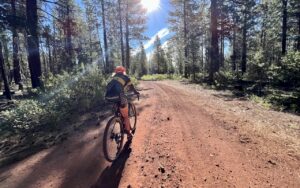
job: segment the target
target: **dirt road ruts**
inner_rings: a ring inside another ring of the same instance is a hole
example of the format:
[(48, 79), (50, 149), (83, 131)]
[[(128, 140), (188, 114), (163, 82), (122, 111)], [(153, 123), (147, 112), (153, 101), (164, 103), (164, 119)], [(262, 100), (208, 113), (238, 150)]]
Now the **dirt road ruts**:
[[(38, 153), (13, 165), (0, 169), (0, 187), (105, 187), (131, 187), (135, 188), (144, 187), (293, 187), (300, 187), (299, 160), (297, 147), (299, 143), (299, 132), (289, 135), (294, 138), (293, 142), (288, 139), (274, 137), (275, 132), (280, 132), (275, 129), (268, 131), (269, 128), (261, 129), (256, 129), (253, 122), (258, 120), (255, 113), (256, 105), (249, 107), (250, 103), (233, 99), (228, 101), (222, 96), (215, 96), (201, 88), (201, 90), (176, 82), (164, 81), (162, 82), (142, 82), (139, 86), (142, 96), (140, 101), (136, 102), (138, 113), (138, 123), (137, 131), (132, 144), (114, 164), (106, 163), (102, 153), (102, 133), (106, 121), (104, 120), (101, 126), (95, 126), (96, 120), (88, 122), (86, 127), (81, 131), (77, 132), (64, 143)], [(300, 117), (278, 113), (278, 121), (284, 117), (289, 117), (293, 123), (300, 123)], [(267, 114), (274, 113), (267, 110), (262, 110)], [(264, 116), (259, 121), (264, 122)], [(296, 146), (291, 149), (290, 145)], [(242, 115), (237, 115), (238, 111)]]

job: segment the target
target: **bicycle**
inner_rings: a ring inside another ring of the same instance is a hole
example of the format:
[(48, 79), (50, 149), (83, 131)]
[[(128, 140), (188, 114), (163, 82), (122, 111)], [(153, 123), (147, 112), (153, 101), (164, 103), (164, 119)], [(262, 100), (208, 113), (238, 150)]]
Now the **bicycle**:
[[(115, 103), (114, 104), (112, 110), (114, 114), (110, 119), (107, 124), (105, 128), (103, 140), (103, 145), (104, 155), (106, 159), (110, 162), (114, 161), (118, 158), (122, 151), (124, 142), (124, 133), (125, 135), (123, 119), (119, 109), (119, 104)], [(136, 108), (134, 104), (128, 100), (128, 110), (131, 127), (132, 134), (134, 134), (136, 130), (137, 116), (136, 112)], [(131, 96), (135, 96), (135, 94), (130, 94), (132, 95), (126, 95), (126, 96), (129, 100)], [(136, 95), (138, 99), (139, 101), (139, 95)]]

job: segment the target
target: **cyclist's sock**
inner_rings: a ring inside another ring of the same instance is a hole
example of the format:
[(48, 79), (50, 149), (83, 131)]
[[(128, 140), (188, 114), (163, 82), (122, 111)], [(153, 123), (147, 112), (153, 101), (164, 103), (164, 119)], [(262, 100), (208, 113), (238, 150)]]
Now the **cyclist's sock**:
[(131, 133), (129, 134), (127, 134), (127, 138), (128, 140), (132, 140), (133, 136)]
[(133, 136), (131, 132), (126, 130), (125, 129), (125, 133), (127, 134), (127, 140), (130, 140), (128, 141), (132, 140)]

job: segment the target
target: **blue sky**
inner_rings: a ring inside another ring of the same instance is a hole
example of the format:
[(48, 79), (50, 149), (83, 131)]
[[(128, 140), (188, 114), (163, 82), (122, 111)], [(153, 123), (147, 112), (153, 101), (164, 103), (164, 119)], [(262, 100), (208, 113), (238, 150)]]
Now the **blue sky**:
[(160, 5), (159, 9), (156, 10), (147, 14), (148, 19), (147, 26), (147, 30), (145, 34), (150, 38), (150, 37), (154, 36), (161, 30), (167, 27), (168, 13), (170, 9), (170, 5), (168, 0), (160, 0)]
[[(167, 40), (169, 35), (169, 31), (167, 27), (168, 23), (167, 24), (168, 18), (168, 13), (170, 9), (170, 5), (168, 0), (160, 0), (160, 4), (159, 9), (156, 10), (147, 14), (148, 21), (147, 24), (147, 30), (145, 33), (146, 36), (150, 38), (150, 40), (149, 41), (145, 41), (144, 43), (147, 54), (148, 53), (152, 51), (152, 45), (154, 41), (156, 35), (159, 35), (161, 39), (162, 43), (163, 43)], [(150, 1), (152, 0), (148, 0)]]

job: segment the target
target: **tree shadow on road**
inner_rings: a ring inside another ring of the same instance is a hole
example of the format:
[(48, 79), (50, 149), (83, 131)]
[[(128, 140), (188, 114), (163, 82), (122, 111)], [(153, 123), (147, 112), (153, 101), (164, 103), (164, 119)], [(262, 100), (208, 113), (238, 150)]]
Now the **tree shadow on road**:
[(111, 164), (111, 166), (107, 167), (102, 173), (95, 184), (90, 188), (100, 188), (105, 187), (114, 188), (118, 188), (126, 162), (129, 157), (131, 152), (130, 143), (127, 142), (125, 145), (123, 150), (118, 159)]
[(137, 91), (144, 91), (153, 90), (155, 88), (146, 88), (142, 87), (137, 89), (139, 90)]
[(247, 101), (247, 98), (242, 96), (237, 96), (233, 94), (222, 94), (218, 93), (220, 94), (211, 94), (216, 97), (224, 100), (225, 101), (231, 101), (236, 100), (243, 101)]

